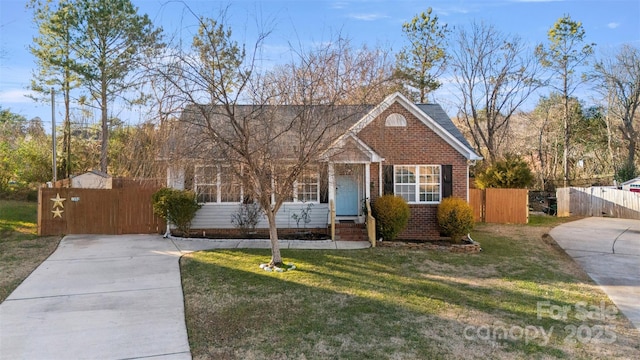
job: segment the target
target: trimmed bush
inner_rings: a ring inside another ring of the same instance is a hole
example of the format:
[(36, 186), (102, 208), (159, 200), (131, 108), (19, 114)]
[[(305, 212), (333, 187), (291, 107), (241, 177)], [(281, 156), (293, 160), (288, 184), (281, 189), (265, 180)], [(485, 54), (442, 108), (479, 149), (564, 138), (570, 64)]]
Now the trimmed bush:
[(473, 210), (469, 204), (464, 199), (453, 197), (449, 197), (442, 200), (438, 207), (437, 216), (437, 220), (441, 230), (445, 235), (450, 236), (453, 243), (460, 243), (463, 235), (468, 234), (473, 228), (475, 224)]
[(377, 199), (376, 199), (372, 206), (372, 211), (376, 221), (376, 225), (379, 237), (381, 237), (385, 240), (393, 240), (406, 228), (410, 215), (410, 209), (407, 203), (402, 197), (390, 195), (385, 195)]
[(154, 213), (169, 222), (175, 225), (184, 236), (188, 236), (190, 231), (191, 222), (197, 212), (202, 206), (197, 203), (195, 193), (191, 191), (168, 188), (162, 188), (152, 195)]

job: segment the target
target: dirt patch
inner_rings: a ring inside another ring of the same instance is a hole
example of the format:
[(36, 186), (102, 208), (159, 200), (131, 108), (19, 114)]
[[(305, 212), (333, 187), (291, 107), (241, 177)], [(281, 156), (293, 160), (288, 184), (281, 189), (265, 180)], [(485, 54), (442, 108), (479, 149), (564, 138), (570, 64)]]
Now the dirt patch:
[(456, 253), (477, 253), (483, 250), (478, 242), (463, 244), (453, 244), (447, 241), (383, 241), (377, 243), (377, 246), (382, 247), (402, 248), (418, 250), (426, 250)]

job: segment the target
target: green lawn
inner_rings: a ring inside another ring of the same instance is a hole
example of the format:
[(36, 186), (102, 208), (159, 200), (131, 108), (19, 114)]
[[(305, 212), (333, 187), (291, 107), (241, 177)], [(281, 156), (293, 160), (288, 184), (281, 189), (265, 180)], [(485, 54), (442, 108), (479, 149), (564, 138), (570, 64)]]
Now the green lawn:
[(32, 239), (37, 236), (37, 203), (31, 202), (8, 200), (0, 200), (0, 239), (8, 239), (17, 240)]
[(4, 301), (15, 288), (43, 261), (54, 251), (59, 242), (60, 237), (37, 237), (37, 203), (21, 201), (0, 200), (0, 302)]
[[(186, 318), (192, 352), (195, 359), (355, 359), (568, 358), (640, 358), (640, 335), (623, 316), (583, 321), (578, 319), (580, 302), (587, 305), (611, 307), (612, 303), (547, 235), (550, 226), (487, 225), (478, 226), (472, 236), (483, 245), (483, 253), (471, 255), (391, 248), (378, 248), (361, 251), (333, 251), (283, 250), (285, 261), (295, 262), (299, 269), (285, 273), (268, 273), (258, 268), (258, 264), (268, 260), (270, 252), (261, 250), (230, 250), (192, 253), (183, 257), (181, 262), (186, 309)], [(538, 318), (538, 306), (546, 310), (564, 306), (569, 309), (567, 319), (555, 319), (543, 310)], [(548, 341), (543, 340), (542, 329), (550, 337)], [(495, 337), (506, 334), (506, 339)]]

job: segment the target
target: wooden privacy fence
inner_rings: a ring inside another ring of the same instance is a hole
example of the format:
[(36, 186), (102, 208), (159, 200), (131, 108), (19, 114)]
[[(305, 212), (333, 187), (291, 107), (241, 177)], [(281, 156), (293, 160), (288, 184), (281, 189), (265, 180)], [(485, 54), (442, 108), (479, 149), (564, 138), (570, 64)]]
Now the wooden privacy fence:
[(528, 223), (529, 214), (528, 197), (528, 189), (497, 189), (489, 188), (487, 189), (469, 189), (469, 203), (473, 209), (476, 222), (499, 223), (522, 224)]
[(572, 188), (558, 188), (556, 194), (558, 202), (558, 217), (577, 216), (592, 216), (599, 217), (606, 216), (619, 218), (636, 219), (640, 219), (640, 194), (624, 190), (604, 187), (593, 187), (585, 188), (571, 187)]
[(165, 227), (165, 221), (153, 214), (151, 196), (158, 188), (140, 187), (126, 187), (126, 188), (103, 190), (105, 189), (53, 188), (40, 188), (38, 199), (38, 232), (39, 236), (70, 234), (124, 234), (161, 233)]

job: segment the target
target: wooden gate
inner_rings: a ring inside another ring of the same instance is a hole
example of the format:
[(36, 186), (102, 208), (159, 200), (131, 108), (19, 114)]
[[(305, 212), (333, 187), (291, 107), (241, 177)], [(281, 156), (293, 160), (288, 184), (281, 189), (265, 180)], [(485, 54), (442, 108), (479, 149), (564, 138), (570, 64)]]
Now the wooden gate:
[(151, 196), (158, 189), (152, 188), (127, 187), (129, 188), (111, 189), (41, 188), (39, 192), (38, 215), (38, 234), (42, 236), (68, 234), (122, 234), (161, 233), (165, 227), (164, 221), (153, 214)]
[(523, 224), (528, 223), (528, 189), (497, 189), (489, 188), (484, 190), (476, 189), (469, 189), (469, 203), (472, 207), (474, 211), (474, 217), (477, 222), (498, 223)]

